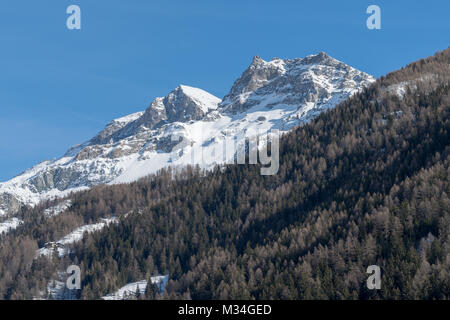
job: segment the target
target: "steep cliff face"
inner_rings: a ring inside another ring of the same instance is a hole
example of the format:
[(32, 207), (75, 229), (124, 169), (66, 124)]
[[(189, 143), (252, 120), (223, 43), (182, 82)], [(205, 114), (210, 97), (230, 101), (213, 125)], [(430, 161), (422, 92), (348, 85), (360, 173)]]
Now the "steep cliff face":
[(257, 132), (264, 134), (274, 129), (284, 132), (313, 118), (323, 111), (332, 107), (374, 81), (372, 77), (328, 56), (324, 52), (301, 59), (285, 60), (276, 58), (268, 62), (256, 57), (222, 100), (200, 89), (181, 85), (164, 97), (156, 98), (146, 110), (113, 120), (98, 134), (89, 141), (72, 148), (60, 159), (41, 163), (9, 181), (0, 184), (0, 215), (16, 212), (21, 204), (34, 205), (46, 198), (64, 195), (72, 191), (82, 190), (100, 184), (128, 182), (135, 180), (168, 166), (180, 167), (190, 164), (198, 164), (204, 168), (231, 161), (234, 154), (222, 156), (216, 153), (229, 138), (233, 139), (245, 132)]

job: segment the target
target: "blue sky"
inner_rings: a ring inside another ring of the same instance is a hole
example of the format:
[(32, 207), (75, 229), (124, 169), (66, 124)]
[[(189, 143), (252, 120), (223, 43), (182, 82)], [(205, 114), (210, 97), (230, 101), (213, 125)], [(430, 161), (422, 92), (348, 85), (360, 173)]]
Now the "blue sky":
[[(408, 1), (326, 1), (200, 0), (160, 1), (138, 0), (39, 0), (11, 0), (0, 3), (0, 181), (7, 180), (40, 161), (60, 156), (71, 146), (89, 139), (112, 119), (145, 109), (154, 97), (165, 95), (179, 84), (199, 87), (221, 97), (225, 95), (234, 81), (248, 65), (255, 54), (265, 59), (302, 57), (322, 51), (350, 65), (377, 77), (449, 46), (450, 24), (447, 16), (450, 11), (450, 0)], [(79, 5), (82, 13), (82, 30), (68, 30), (66, 26), (66, 8), (73, 4)], [(371, 3), (381, 7), (381, 30), (367, 30), (366, 25), (366, 9)]]

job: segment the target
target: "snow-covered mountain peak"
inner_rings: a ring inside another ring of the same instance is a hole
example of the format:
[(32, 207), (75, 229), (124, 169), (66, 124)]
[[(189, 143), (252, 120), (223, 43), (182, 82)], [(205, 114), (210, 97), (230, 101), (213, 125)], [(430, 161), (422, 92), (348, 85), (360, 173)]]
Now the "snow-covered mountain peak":
[(204, 116), (208, 111), (217, 109), (217, 107), (221, 100), (213, 95), (201, 89), (184, 85), (180, 85), (166, 97), (165, 102), (166, 111), (170, 112), (172, 107), (174, 112), (181, 112), (185, 114), (183, 118), (191, 120), (193, 118), (200, 116)]
[(217, 107), (221, 100), (213, 95), (201, 89), (184, 85), (180, 85), (165, 97), (156, 98), (146, 110), (142, 117), (138, 120), (148, 128), (152, 128), (157, 125), (162, 121), (171, 122), (177, 121), (184, 122), (192, 120), (198, 120), (205, 116), (209, 111), (217, 109)]
[(324, 63), (327, 61), (332, 60), (337, 61), (337, 60), (331, 57), (326, 53), (322, 51), (316, 54), (312, 54), (305, 57), (303, 60), (308, 63)]
[(268, 61), (263, 60), (260, 56), (254, 56), (250, 65), (249, 68), (262, 68), (266, 66), (271, 65), (284, 64), (284, 60), (280, 58), (276, 57), (272, 58), (272, 60)]
[[(256, 56), (250, 65), (232, 87), (230, 91), (224, 98), (219, 107), (225, 111), (233, 113), (244, 112), (252, 107), (259, 106), (271, 107), (282, 104), (299, 107), (314, 104), (315, 111), (322, 111), (330, 106), (334, 105), (337, 100), (359, 90), (360, 86), (365, 86), (374, 81), (373, 77), (357, 70), (329, 56), (323, 52), (302, 58), (284, 60), (276, 58), (268, 62)], [(305, 114), (312, 108), (308, 107), (302, 114)]]
[(159, 97), (155, 98), (144, 112), (139, 112), (129, 116), (120, 118), (113, 121), (101, 132), (95, 138), (90, 141), (90, 145), (100, 145), (118, 141), (141, 134), (145, 134), (150, 130), (157, 129), (165, 124), (175, 122), (185, 122), (202, 119), (209, 111), (217, 109), (218, 105), (221, 100), (213, 95), (201, 89), (184, 85), (179, 85), (165, 97)]
[(235, 154), (222, 155), (216, 150), (224, 150), (223, 145), (228, 138), (234, 139), (244, 132), (258, 132), (262, 134), (275, 129), (285, 133), (295, 126), (307, 122), (323, 111), (334, 106), (373, 82), (374, 78), (322, 53), (302, 58), (286, 59), (275, 58), (267, 62), (256, 55), (249, 66), (234, 83), (230, 91), (222, 100), (201, 89), (183, 85), (177, 87), (166, 96), (155, 98), (145, 110), (113, 120), (91, 140), (71, 148), (62, 158), (43, 162), (11, 180), (0, 184), (0, 214), (15, 213), (22, 204), (34, 205), (46, 198), (65, 195), (72, 191), (82, 190), (100, 184), (131, 182), (168, 166), (182, 167), (188, 164), (197, 164), (207, 169), (217, 164), (232, 162)]

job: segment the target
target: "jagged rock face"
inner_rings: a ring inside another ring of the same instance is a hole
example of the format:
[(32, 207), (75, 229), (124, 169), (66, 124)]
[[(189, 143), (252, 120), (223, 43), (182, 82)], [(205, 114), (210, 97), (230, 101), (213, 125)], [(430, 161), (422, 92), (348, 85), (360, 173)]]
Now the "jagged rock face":
[(150, 129), (154, 127), (155, 125), (160, 123), (165, 120), (167, 120), (167, 113), (164, 101), (165, 101), (165, 98), (156, 98), (146, 110), (141, 118), (136, 123), (136, 125), (141, 126), (145, 126)]
[[(21, 204), (35, 205), (44, 198), (64, 195), (70, 192), (84, 189), (100, 184), (131, 182), (167, 166), (184, 166), (188, 164), (200, 164), (204, 169), (231, 160), (210, 155), (221, 148), (226, 138), (235, 138), (243, 132), (258, 130), (261, 134), (274, 129), (286, 132), (295, 126), (308, 121), (324, 110), (333, 107), (353, 93), (360, 90), (374, 81), (372, 77), (322, 53), (301, 59), (287, 60), (276, 59), (267, 62), (258, 57), (254, 58), (251, 64), (234, 84), (222, 101), (218, 98), (200, 89), (181, 85), (164, 97), (156, 98), (145, 111), (132, 114), (112, 121), (98, 134), (89, 141), (71, 148), (62, 158), (41, 163), (7, 182), (0, 184), (0, 215), (17, 211)], [(202, 157), (198, 159), (192, 156), (200, 153)]]
[(233, 102), (240, 103), (239, 98), (243, 95), (250, 93), (266, 85), (269, 81), (282, 75), (285, 73), (285, 64), (283, 60), (279, 59), (275, 59), (268, 63), (262, 60), (259, 56), (255, 56), (251, 64), (244, 72), (239, 79), (235, 82), (230, 91), (224, 98), (222, 104), (223, 106)]
[(17, 212), (22, 204), (21, 202), (17, 200), (15, 196), (8, 193), (4, 193), (0, 194), (0, 215), (5, 214)]
[[(192, 120), (199, 120), (204, 117), (209, 110), (207, 105), (205, 109), (201, 101), (185, 93), (185, 86), (181, 86), (172, 92), (164, 99), (164, 103), (168, 121), (173, 122), (177, 121), (184, 122)], [(217, 99), (217, 102), (220, 102), (220, 99)]]
[[(224, 99), (220, 107), (232, 113), (243, 112), (264, 101), (266, 107), (272, 107), (276, 105), (289, 105), (299, 107), (299, 116), (305, 116), (310, 110), (309, 105), (314, 103), (314, 114), (336, 104), (335, 100), (339, 100), (360, 89), (361, 85), (365, 86), (374, 81), (372, 77), (345, 64), (330, 57), (323, 52), (316, 55), (309, 56), (303, 59), (283, 60), (276, 58), (269, 62), (262, 61), (259, 57), (255, 57), (251, 65), (235, 83), (230, 92)], [(301, 110), (302, 105), (306, 108)]]

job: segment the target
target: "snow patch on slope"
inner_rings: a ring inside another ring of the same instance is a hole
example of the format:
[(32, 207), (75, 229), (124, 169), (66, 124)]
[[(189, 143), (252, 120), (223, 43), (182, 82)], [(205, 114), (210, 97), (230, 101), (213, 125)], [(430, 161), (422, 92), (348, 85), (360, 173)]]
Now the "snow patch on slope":
[(116, 218), (101, 219), (101, 222), (94, 224), (83, 225), (61, 239), (57, 241), (53, 242), (46, 243), (45, 247), (37, 250), (37, 256), (44, 256), (51, 257), (56, 250), (60, 258), (71, 252), (67, 247), (69, 245), (82, 240), (83, 236), (85, 232), (90, 233), (101, 230), (107, 226), (112, 223), (115, 223), (119, 220)]
[(44, 209), (44, 214), (47, 216), (56, 216), (65, 211), (71, 206), (72, 202), (70, 199), (68, 199), (52, 207), (48, 208), (45, 211)]
[(13, 217), (15, 218), (12, 218), (3, 222), (0, 222), (0, 235), (8, 233), (10, 231), (15, 229), (20, 226), (23, 222), (22, 220), (18, 220), (20, 219)]
[[(107, 300), (126, 300), (132, 297), (136, 297), (136, 293), (138, 289), (140, 294), (144, 294), (146, 290), (148, 284), (147, 280), (141, 280), (141, 281), (130, 283), (124, 286), (118, 290), (113, 294), (109, 294), (101, 298)], [(169, 279), (169, 275), (162, 276), (157, 276), (151, 277), (151, 283), (157, 285), (160, 294), (164, 292), (167, 283)]]
[(120, 118), (114, 119), (113, 122), (121, 123), (123, 124), (127, 124), (131, 122), (136, 120), (141, 117), (144, 113), (145, 112), (141, 111), (125, 116), (124, 116)]

